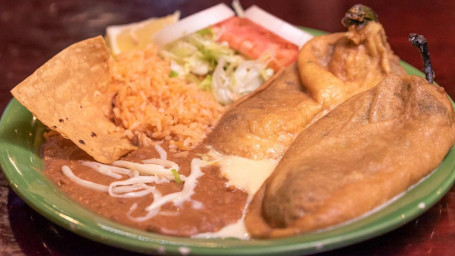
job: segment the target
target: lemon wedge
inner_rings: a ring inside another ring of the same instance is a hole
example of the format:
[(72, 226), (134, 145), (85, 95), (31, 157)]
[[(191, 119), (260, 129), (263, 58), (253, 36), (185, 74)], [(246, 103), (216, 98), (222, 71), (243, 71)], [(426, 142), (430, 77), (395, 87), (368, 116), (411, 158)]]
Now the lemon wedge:
[(163, 28), (178, 21), (181, 13), (178, 11), (173, 14), (159, 18), (150, 18), (146, 20), (129, 24), (108, 26), (106, 29), (106, 41), (114, 55), (133, 50), (140, 50), (145, 49), (148, 44), (152, 43), (154, 34)]

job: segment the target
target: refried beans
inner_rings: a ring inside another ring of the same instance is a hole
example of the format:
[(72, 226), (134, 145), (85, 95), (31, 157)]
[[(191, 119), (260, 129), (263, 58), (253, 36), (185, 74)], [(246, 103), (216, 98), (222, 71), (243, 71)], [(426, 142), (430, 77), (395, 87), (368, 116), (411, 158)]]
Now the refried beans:
[[(83, 165), (81, 161), (94, 161), (91, 157), (70, 141), (58, 135), (49, 137), (42, 147), (42, 153), (45, 169), (44, 174), (72, 199), (78, 203), (104, 217), (119, 223), (143, 230), (163, 234), (177, 236), (190, 236), (201, 233), (215, 232), (227, 225), (237, 222), (242, 216), (248, 197), (247, 193), (233, 186), (227, 186), (227, 180), (221, 176), (217, 165), (210, 165), (202, 168), (203, 175), (199, 178), (191, 199), (202, 203), (203, 207), (196, 207), (190, 202), (184, 202), (180, 208), (171, 203), (163, 204), (159, 214), (147, 220), (140, 222), (130, 218), (145, 216), (148, 212), (144, 209), (154, 201), (152, 194), (137, 198), (124, 198), (112, 197), (106, 192), (97, 191), (79, 185), (71, 180), (62, 173), (62, 166), (69, 166), (74, 174), (82, 179), (106, 185), (118, 180), (99, 173), (89, 167)], [(168, 153), (168, 159), (177, 163), (180, 167), (179, 173), (186, 176), (191, 173), (190, 165), (191, 159), (196, 158), (204, 151), (196, 149), (190, 152), (185, 156)], [(138, 162), (145, 159), (159, 158), (158, 152), (153, 146), (141, 148), (127, 155), (121, 159), (133, 162)], [(164, 195), (182, 190), (184, 184), (170, 183), (152, 184)], [(137, 207), (134, 211), (130, 212), (131, 207), (136, 203)]]

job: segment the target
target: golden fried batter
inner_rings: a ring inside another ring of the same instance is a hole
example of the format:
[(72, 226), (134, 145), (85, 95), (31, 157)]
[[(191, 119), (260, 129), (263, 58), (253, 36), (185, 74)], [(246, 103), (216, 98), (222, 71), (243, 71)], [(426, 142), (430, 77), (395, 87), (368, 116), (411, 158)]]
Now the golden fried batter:
[(302, 82), (316, 101), (323, 105), (324, 108), (329, 110), (353, 95), (367, 90), (378, 84), (387, 75), (391, 74), (402, 75), (406, 74), (405, 70), (399, 65), (399, 59), (393, 52), (388, 44), (384, 30), (380, 23), (374, 21), (370, 21), (363, 25), (352, 25), (348, 27), (348, 32), (331, 34), (314, 38), (303, 46), (299, 54), (298, 63)]
[[(395, 56), (386, 40), (385, 33), (382, 26), (376, 21), (364, 19), (370, 12), (363, 11), (365, 7), (361, 5), (360, 12), (354, 8), (350, 8), (344, 19), (353, 22), (348, 25), (348, 31), (344, 33), (337, 33), (316, 37), (305, 44), (299, 53), (298, 68), (294, 65), (278, 74), (255, 93), (226, 112), (218, 125), (208, 137), (207, 143), (220, 152), (255, 159), (261, 159), (270, 158), (279, 159), (284, 153), (298, 134), (303, 131), (308, 124), (320, 118), (337, 105), (353, 95), (371, 88), (389, 74), (405, 75), (405, 71), (399, 64), (399, 58)], [(354, 17), (351, 13), (361, 13)], [(363, 19), (363, 23), (358, 21)]]
[(217, 150), (226, 154), (236, 155), (252, 159), (279, 159), (284, 153), (295, 138), (321, 109), (320, 105), (316, 102), (303, 91), (296, 65), (294, 64), (279, 73), (248, 98), (232, 106), (224, 115), (211, 134), (208, 135), (207, 143), (212, 146)]
[(384, 203), (414, 184), (437, 167), (454, 143), (455, 139), (455, 116), (452, 105), (443, 88), (426, 82), (423, 78), (414, 76), (389, 76), (376, 87), (349, 99), (301, 133), (286, 153), (273, 173), (256, 194), (248, 210), (246, 217), (246, 224), (253, 237), (273, 237), (286, 236), (310, 231), (338, 224), (360, 216)]

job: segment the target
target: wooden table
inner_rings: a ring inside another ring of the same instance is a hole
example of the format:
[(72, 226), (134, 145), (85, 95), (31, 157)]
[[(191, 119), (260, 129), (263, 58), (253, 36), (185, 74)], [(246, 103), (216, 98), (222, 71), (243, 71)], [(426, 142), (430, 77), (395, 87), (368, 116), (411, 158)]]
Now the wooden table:
[[(219, 1), (205, 0), (179, 0), (171, 1), (145, 0), (139, 1), (43, 0), (30, 1), (26, 0), (0, 0), (0, 112), (2, 112), (11, 98), (9, 91), (48, 59), (67, 46), (80, 40), (104, 33), (106, 25), (127, 23), (145, 19), (152, 16), (162, 16), (170, 13), (179, 8), (183, 17), (216, 4)], [(455, 2), (419, 0), (409, 1), (380, 1), (366, 0), (362, 2), (371, 7), (378, 13), (380, 21), (384, 26), (393, 50), (405, 61), (420, 68), (421, 62), (418, 52), (407, 41), (408, 34), (412, 32), (424, 34), (429, 42), (431, 55), (436, 73), (436, 80), (454, 99), (455, 95), (455, 78), (452, 64), (455, 60)], [(51, 223), (32, 210), (16, 195), (10, 189), (2, 173), (0, 171), (0, 255), (135, 255), (135, 254), (86, 240)], [(442, 200), (420, 217), (406, 225), (389, 233), (362, 243), (322, 254), (323, 255), (453, 255), (455, 248), (455, 189), (452, 189)], [(340, 21), (346, 10), (357, 2), (336, 0), (314, 1), (268, 0), (256, 2), (260, 7), (291, 23), (323, 30), (330, 32), (343, 31)], [(252, 5), (253, 1), (242, 0), (244, 8)]]

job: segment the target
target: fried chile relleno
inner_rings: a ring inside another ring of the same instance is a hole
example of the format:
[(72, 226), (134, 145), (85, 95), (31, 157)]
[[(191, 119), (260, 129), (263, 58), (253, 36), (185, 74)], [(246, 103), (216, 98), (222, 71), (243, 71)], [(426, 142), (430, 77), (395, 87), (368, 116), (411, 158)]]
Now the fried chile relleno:
[(405, 71), (399, 64), (399, 58), (395, 56), (387, 42), (383, 28), (377, 21), (375, 13), (367, 7), (359, 5), (350, 9), (346, 14), (343, 22), (348, 28), (348, 32), (331, 34), (317, 37), (306, 43), (302, 48), (299, 54), (298, 65), (293, 65), (281, 71), (260, 88), (256, 92), (232, 106), (224, 115), (212, 133), (208, 135), (207, 143), (223, 153), (236, 155), (253, 159), (280, 159), (297, 135), (301, 133), (309, 123), (321, 117), (334, 107), (351, 96), (371, 88), (389, 74), (405, 75)]
[[(455, 116), (453, 107), (443, 88), (427, 82), (422, 77), (390, 75), (370, 90), (350, 98), (299, 135), (284, 156), (277, 167), (255, 196), (247, 211), (246, 224), (253, 237), (281, 237), (307, 232), (339, 224), (358, 217), (375, 208), (398, 195), (417, 182), (436, 168), (455, 142)], [(429, 61), (425, 61), (427, 77), (432, 77), (432, 69), (428, 65)], [(424, 59), (429, 55), (424, 51)]]
[(338, 224), (360, 216), (399, 194), (418, 181), (437, 167), (454, 143), (455, 119), (452, 105), (442, 88), (426, 82), (423, 78), (412, 76), (389, 76), (376, 87), (346, 101), (326, 116), (305, 130), (294, 142), (270, 177), (258, 192), (250, 205), (246, 218), (247, 227), (254, 237), (273, 237), (286, 236), (310, 231)]
[(343, 25), (347, 27), (348, 31), (344, 33), (337, 33), (316, 37), (304, 45), (301, 50), (298, 58), (299, 70), (302, 83), (316, 101), (329, 110), (350, 97), (373, 87), (387, 75), (391, 74), (402, 75), (406, 74), (405, 70), (399, 65), (399, 59), (393, 52), (388, 42), (382, 25), (377, 21), (376, 14), (368, 7), (361, 5), (357, 5), (349, 9), (342, 21)]
[(297, 69), (297, 65), (294, 64), (280, 72), (270, 80), (252, 95), (243, 101), (236, 103), (224, 114), (219, 123), (208, 136), (207, 140), (207, 144), (212, 146), (216, 150), (231, 155), (235, 155), (245, 157), (251, 159), (279, 159), (284, 153), (295, 138), (321, 109), (320, 105), (312, 99), (309, 95), (305, 93), (302, 87)]

